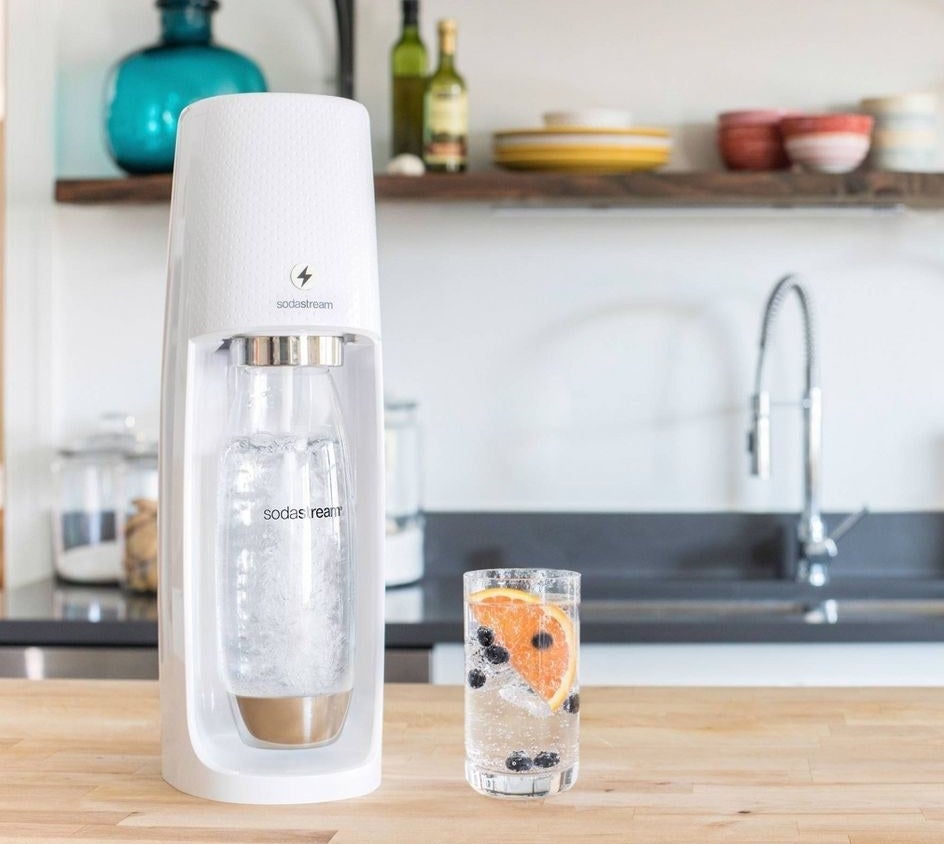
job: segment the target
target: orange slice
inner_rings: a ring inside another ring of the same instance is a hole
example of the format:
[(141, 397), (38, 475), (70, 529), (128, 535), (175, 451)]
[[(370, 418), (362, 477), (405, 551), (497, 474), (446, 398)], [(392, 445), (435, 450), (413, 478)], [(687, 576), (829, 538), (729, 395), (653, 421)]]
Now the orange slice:
[(477, 591), (468, 597), (474, 617), (479, 624), (492, 630), (496, 641), (508, 651), (510, 664), (533, 690), (545, 700), (553, 711), (557, 711), (566, 699), (574, 682), (577, 666), (576, 638), (573, 622), (561, 607), (551, 604), (544, 604), (538, 596), (522, 590), (499, 587)]

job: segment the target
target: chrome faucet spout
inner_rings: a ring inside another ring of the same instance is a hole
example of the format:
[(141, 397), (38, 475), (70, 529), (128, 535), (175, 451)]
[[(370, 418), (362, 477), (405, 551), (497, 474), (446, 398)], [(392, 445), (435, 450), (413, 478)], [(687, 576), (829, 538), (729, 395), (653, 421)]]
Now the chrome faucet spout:
[(810, 295), (797, 276), (788, 273), (775, 285), (766, 303), (762, 322), (759, 349), (751, 407), (752, 425), (748, 440), (752, 474), (764, 478), (770, 476), (770, 448), (771, 442), (770, 395), (765, 386), (765, 360), (774, 322), (784, 302), (791, 294), (795, 294), (799, 302), (803, 321), (805, 354), (804, 373), (804, 390), (801, 402), (804, 420), (803, 432), (804, 448), (804, 495), (803, 508), (797, 528), (799, 555), (796, 570), (797, 579), (815, 586), (824, 585), (828, 580), (827, 560), (837, 554), (835, 542), (827, 537), (821, 511), (822, 411), (822, 397), (819, 378), (814, 317)]

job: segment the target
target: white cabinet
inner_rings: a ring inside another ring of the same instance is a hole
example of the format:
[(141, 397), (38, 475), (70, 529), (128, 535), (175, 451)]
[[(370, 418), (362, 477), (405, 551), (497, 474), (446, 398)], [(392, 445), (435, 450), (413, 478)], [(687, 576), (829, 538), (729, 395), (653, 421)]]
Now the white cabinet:
[[(590, 644), (581, 646), (580, 676), (583, 685), (704, 686), (944, 686), (944, 643), (868, 644), (658, 644), (622, 645)], [(432, 660), (432, 682), (442, 684), (460, 684), (464, 682), (463, 650), (461, 645), (448, 644), (434, 646)]]

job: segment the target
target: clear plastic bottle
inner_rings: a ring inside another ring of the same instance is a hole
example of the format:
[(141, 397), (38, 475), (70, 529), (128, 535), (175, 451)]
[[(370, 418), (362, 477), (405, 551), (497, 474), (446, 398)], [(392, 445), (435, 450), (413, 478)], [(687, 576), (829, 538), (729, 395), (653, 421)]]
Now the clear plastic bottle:
[(342, 339), (335, 337), (235, 338), (231, 344), (231, 402), (227, 436), (221, 455), (216, 579), (218, 592), (220, 653), (225, 682), (234, 700), (247, 740), (268, 744), (309, 746), (333, 741), (343, 725), (353, 684), (353, 488), (338, 397), (330, 367), (341, 364)]

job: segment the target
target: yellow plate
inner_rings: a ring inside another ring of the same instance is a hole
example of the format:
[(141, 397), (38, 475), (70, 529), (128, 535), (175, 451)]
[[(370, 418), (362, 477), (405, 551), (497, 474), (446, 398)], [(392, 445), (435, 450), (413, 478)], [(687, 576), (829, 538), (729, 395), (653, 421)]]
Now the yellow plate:
[(536, 137), (510, 139), (494, 139), (493, 148), (497, 151), (514, 151), (522, 149), (537, 149), (569, 151), (587, 149), (608, 149), (622, 151), (639, 149), (646, 150), (655, 149), (669, 151), (672, 143), (667, 139), (655, 138), (647, 136), (591, 138), (579, 136)]
[(613, 164), (631, 166), (661, 166), (668, 163), (668, 159), (660, 158), (647, 158), (643, 157), (635, 158), (599, 156), (595, 157), (571, 158), (497, 157), (494, 160), (496, 164), (512, 166), (579, 166), (603, 163), (608, 165)]
[(572, 172), (627, 172), (656, 169), (668, 163), (668, 158), (620, 157), (599, 156), (567, 159), (563, 158), (525, 157), (521, 158), (505, 157), (496, 157), (493, 162), (499, 167), (516, 170), (550, 170)]
[(640, 153), (636, 151), (628, 152), (605, 150), (585, 151), (579, 154), (548, 154), (544, 150), (519, 154), (499, 153), (494, 154), (494, 161), (501, 166), (516, 167), (596, 167), (602, 165), (608, 167), (622, 167), (633, 169), (661, 166), (669, 162), (669, 155), (662, 151)]
[(587, 161), (562, 163), (558, 162), (522, 161), (495, 161), (496, 166), (505, 169), (527, 171), (551, 171), (569, 173), (622, 173), (654, 170), (664, 166), (666, 162), (645, 162), (607, 161), (601, 160), (594, 162)]
[(574, 158), (600, 156), (614, 157), (669, 158), (670, 149), (663, 147), (623, 147), (582, 145), (564, 146), (520, 145), (521, 146), (495, 148), (494, 153), (495, 157), (529, 157)]
[(670, 134), (669, 130), (656, 127), (599, 128), (592, 127), (566, 126), (533, 129), (505, 130), (493, 132), (494, 137), (499, 138), (520, 135), (546, 136), (551, 135), (570, 134), (605, 135), (622, 135), (626, 136), (637, 135), (644, 135), (653, 137), (668, 138)]

